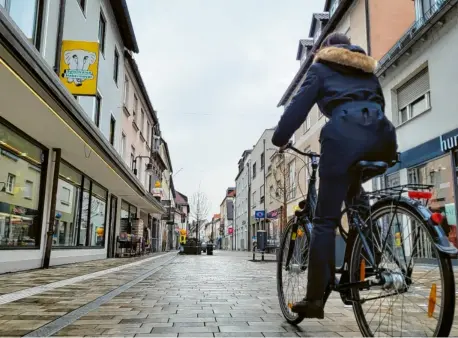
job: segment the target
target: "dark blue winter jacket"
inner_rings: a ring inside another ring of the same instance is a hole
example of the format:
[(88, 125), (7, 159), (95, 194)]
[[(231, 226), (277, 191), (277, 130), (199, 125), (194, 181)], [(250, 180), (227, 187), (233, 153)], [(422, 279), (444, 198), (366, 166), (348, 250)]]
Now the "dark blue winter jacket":
[(361, 47), (353, 45), (338, 45), (321, 49), (314, 58), (314, 62), (307, 72), (305, 81), (286, 109), (279, 122), (272, 139), (272, 143), (278, 147), (286, 145), (294, 133), (306, 119), (312, 107), (316, 104), (324, 115), (331, 119), (333, 111), (343, 103), (355, 101), (367, 101), (379, 104), (384, 112), (385, 102), (379, 81), (374, 72), (377, 63), (375, 59), (367, 55)]

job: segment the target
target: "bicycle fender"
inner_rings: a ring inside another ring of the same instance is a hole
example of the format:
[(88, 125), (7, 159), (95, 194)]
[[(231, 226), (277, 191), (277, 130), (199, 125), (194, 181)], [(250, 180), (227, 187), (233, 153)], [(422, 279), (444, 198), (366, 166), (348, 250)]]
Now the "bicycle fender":
[(428, 229), (434, 241), (436, 248), (445, 255), (453, 259), (458, 257), (458, 250), (449, 240), (444, 230), (441, 226), (436, 224), (431, 220), (432, 212), (419, 201), (402, 196), (400, 197), (386, 197), (378, 201), (372, 206), (373, 210), (388, 205), (392, 205), (395, 203), (408, 209), (425, 221), (428, 225)]

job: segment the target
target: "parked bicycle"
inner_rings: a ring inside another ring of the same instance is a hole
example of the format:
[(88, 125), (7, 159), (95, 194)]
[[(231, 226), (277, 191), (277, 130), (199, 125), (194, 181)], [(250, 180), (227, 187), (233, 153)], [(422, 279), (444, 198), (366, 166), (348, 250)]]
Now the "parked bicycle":
[[(351, 305), (360, 331), (365, 336), (448, 336), (451, 330), (455, 312), (455, 283), (451, 259), (457, 257), (458, 251), (449, 241), (440, 225), (443, 216), (430, 211), (426, 205), (432, 194), (430, 185), (406, 184), (366, 193), (362, 196), (370, 201), (370, 206), (363, 204), (348, 205), (341, 215), (348, 221), (348, 232), (340, 223), (338, 231), (346, 243), (343, 266), (336, 268), (336, 275), (340, 275), (333, 285), (329, 285), (325, 297), (325, 303), (332, 291), (338, 292), (344, 304)], [(290, 324), (299, 324), (304, 318), (291, 311), (292, 305), (303, 298), (306, 292), (308, 255), (308, 248), (311, 236), (312, 221), (317, 199), (316, 186), (319, 154), (301, 152), (290, 145), (289, 149), (311, 159), (311, 171), (306, 197), (299, 205), (299, 209), (285, 227), (277, 260), (277, 288), (282, 313)], [(388, 167), (388, 163), (380, 162), (359, 161), (354, 168), (361, 178), (361, 183), (384, 173)]]

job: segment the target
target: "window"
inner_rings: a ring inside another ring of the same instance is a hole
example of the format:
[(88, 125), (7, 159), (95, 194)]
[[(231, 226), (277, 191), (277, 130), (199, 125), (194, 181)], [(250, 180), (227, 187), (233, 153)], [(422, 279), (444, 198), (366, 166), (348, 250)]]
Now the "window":
[(396, 124), (399, 125), (406, 122), (431, 108), (429, 75), (428, 68), (425, 68), (397, 90), (397, 104), (399, 113), (397, 119)]
[[(307, 156), (305, 158), (305, 166), (304, 171), (305, 169), (306, 183), (308, 187), (310, 176), (310, 174), (312, 170), (311, 165), (311, 158)], [(303, 151), (307, 153), (311, 151), (311, 149), (312, 148), (308, 147)]]
[(97, 95), (95, 98), (94, 103), (93, 120), (97, 127), (100, 127), (101, 108), (101, 103), (102, 99), (99, 93), (97, 93)]
[(23, 193), (23, 197), (26, 199), (31, 200), (33, 196), (33, 182), (26, 179)]
[(110, 144), (114, 146), (115, 138), (115, 128), (116, 122), (112, 114), (110, 122), (110, 129), (109, 140)]
[(295, 167), (295, 159), (288, 164), (288, 168), (289, 186), (289, 199), (291, 199), (295, 198), (296, 192), (296, 179), (295, 174), (296, 176)]
[(15, 184), (16, 182), (16, 176), (13, 174), (9, 173), (7, 178), (6, 187), (6, 192), (12, 194), (14, 193)]
[(126, 151), (126, 136), (123, 131), (121, 137), (120, 153), (122, 158), (125, 159)]
[(273, 202), (273, 198), (275, 197), (275, 192), (274, 187), (272, 184), (269, 189), (270, 198), (269, 203), (270, 204), (274, 203)]
[(129, 90), (129, 80), (126, 74), (124, 82), (124, 99), (123, 97), (124, 106), (127, 106), (128, 102)]
[(141, 110), (141, 117), (140, 124), (139, 129), (140, 127), (140, 132), (142, 132), (143, 134), (144, 130), (145, 114), (142, 108)]
[(392, 187), (399, 186), (400, 184), (400, 174), (401, 173), (397, 172), (386, 176), (386, 184), (387, 188)]
[(119, 65), (119, 54), (115, 46), (114, 55), (114, 65), (113, 74), (113, 78), (116, 84), (118, 83), (118, 79)]
[(253, 208), (256, 207), (256, 192), (255, 190), (252, 194), (252, 206)]
[(308, 131), (311, 127), (311, 118), (310, 114), (309, 114), (304, 122), (303, 127), (304, 125), (304, 133)]
[(265, 163), (264, 164), (265, 160), (265, 156), (264, 151), (261, 155), (261, 169), (260, 167), (261, 171), (262, 171), (264, 167)]
[(86, 0), (77, 0), (77, 1), (79, 4), (83, 12), (84, 13), (85, 13), (86, 5)]
[(256, 176), (256, 163), (254, 163), (252, 169), (253, 167), (253, 174), (252, 175), (254, 180)]
[(43, 222), (42, 220), (44, 204), (40, 191), (46, 178), (41, 169), (42, 162), (48, 158), (43, 150), (14, 131), (7, 126), (0, 123), (0, 229), (0, 247), (39, 247)]
[(136, 114), (138, 106), (138, 98), (136, 94), (134, 94), (134, 99), (133, 114), (134, 121), (136, 122)]
[(265, 186), (263, 185), (261, 185), (260, 190), (260, 203), (263, 203), (265, 198), (264, 189)]
[(107, 195), (107, 190), (103, 188), (93, 181), (63, 161), (60, 167), (58, 189), (58, 198), (56, 202), (56, 210), (61, 215), (56, 226), (56, 236), (53, 237), (53, 246), (67, 247), (104, 246), (105, 224), (106, 219), (105, 210)]
[(1, 0), (0, 4), (5, 10), (31, 43), (38, 49), (40, 48), (41, 24), (41, 18), (43, 11), (40, 0)]
[(61, 203), (65, 205), (70, 205), (71, 190), (70, 189), (66, 187), (62, 187), (61, 194), (60, 199), (61, 197)]
[(131, 146), (131, 166), (132, 170), (134, 169), (135, 153), (135, 147), (133, 146)]
[(98, 40), (99, 44), (100, 51), (101, 51), (103, 55), (105, 51), (105, 47), (106, 29), (106, 20), (102, 11), (100, 11), (99, 24)]
[(149, 146), (150, 143), (150, 139), (151, 129), (149, 121), (147, 121), (146, 134), (146, 141)]

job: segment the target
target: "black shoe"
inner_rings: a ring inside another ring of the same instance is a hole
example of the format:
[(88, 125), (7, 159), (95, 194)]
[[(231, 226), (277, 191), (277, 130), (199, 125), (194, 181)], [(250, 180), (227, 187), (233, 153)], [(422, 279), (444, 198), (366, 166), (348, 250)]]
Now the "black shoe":
[(305, 318), (311, 318), (324, 319), (324, 310), (323, 301), (319, 300), (318, 301), (314, 301), (306, 300), (305, 299), (301, 301), (296, 303), (292, 306), (292, 312), (296, 313)]

